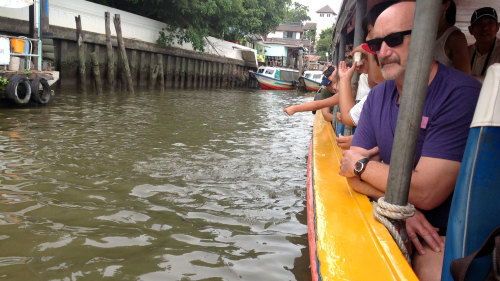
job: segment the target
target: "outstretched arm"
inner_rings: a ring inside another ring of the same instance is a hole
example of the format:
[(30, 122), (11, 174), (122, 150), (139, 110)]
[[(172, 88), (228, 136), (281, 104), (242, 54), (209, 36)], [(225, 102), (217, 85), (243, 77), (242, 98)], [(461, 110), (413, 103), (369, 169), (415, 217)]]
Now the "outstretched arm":
[(285, 108), (284, 110), (288, 115), (292, 115), (297, 112), (301, 112), (317, 110), (321, 109), (321, 108), (334, 106), (338, 104), (339, 100), (338, 94), (336, 94), (331, 97), (322, 100), (318, 100), (304, 103), (303, 104), (295, 105)]

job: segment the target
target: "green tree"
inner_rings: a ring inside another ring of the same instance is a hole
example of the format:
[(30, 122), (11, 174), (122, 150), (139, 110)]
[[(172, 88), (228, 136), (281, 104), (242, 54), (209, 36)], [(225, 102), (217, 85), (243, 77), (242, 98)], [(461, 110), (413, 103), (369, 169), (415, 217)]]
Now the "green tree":
[(320, 38), (317, 43), (317, 49), (316, 49), (318, 54), (321, 55), (321, 60), (326, 60), (326, 55), (327, 51), (330, 55), (331, 53), (331, 47), (332, 35), (334, 27), (334, 26), (329, 28), (322, 31), (320, 35)]
[(205, 46), (205, 37), (210, 36), (219, 38), (236, 40), (247, 34), (264, 34), (276, 28), (282, 21), (285, 15), (286, 9), (292, 0), (276, 0), (272, 1), (266, 0), (120, 0), (91, 0), (91, 1), (134, 13), (166, 23), (168, 27), (160, 33), (158, 43), (162, 45), (169, 45), (175, 42), (179, 43), (190, 42), (196, 50), (203, 50)]
[(311, 20), (309, 16), (308, 15), (309, 10), (308, 7), (297, 2), (294, 2), (293, 5), (287, 5), (285, 15), (283, 22), (293, 23), (297, 23), (299, 22), (301, 23), (305, 21)]
[(305, 34), (305, 38), (309, 40), (310, 40), (311, 44), (313, 45), (315, 44), (316, 36), (316, 30), (315, 28), (311, 28), (311, 29), (306, 30)]

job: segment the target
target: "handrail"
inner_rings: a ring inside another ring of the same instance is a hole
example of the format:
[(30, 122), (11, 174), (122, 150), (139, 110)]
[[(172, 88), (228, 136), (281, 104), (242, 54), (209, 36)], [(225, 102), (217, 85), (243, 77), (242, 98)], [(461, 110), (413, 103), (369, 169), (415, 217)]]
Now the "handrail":
[[(0, 35), (0, 37), (17, 39), (24, 40), (29, 40), (31, 45), (32, 44), (31, 42), (36, 42), (38, 43), (38, 47), (37, 54), (33, 54), (15, 53), (10, 53), (11, 56), (16, 56), (33, 57), (37, 57), (38, 61), (38, 64), (37, 68), (40, 72), (41, 68), (41, 56), (42, 58), (41, 51), (42, 43), (41, 39), (27, 38), (29, 37), (22, 36), (18, 36)], [(30, 69), (29, 68), (29, 62), (27, 59), (26, 64), (26, 68)]]

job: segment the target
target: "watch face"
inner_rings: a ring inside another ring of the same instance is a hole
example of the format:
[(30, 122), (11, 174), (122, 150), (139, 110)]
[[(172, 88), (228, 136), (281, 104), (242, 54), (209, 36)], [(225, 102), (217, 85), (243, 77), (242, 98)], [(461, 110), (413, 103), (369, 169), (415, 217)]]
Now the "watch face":
[(359, 162), (356, 162), (355, 166), (355, 170), (357, 171), (361, 171), (364, 165), (364, 164), (358, 161)]

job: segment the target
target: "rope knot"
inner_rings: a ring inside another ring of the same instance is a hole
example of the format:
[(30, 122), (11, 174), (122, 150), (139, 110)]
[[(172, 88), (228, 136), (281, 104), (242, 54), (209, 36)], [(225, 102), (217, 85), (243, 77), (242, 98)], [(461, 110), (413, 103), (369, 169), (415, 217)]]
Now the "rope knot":
[(395, 220), (404, 220), (408, 218), (413, 216), (415, 212), (415, 207), (411, 204), (407, 203), (406, 207), (386, 202), (384, 196), (378, 199), (377, 203), (373, 203), (374, 206), (373, 213), (376, 219), (380, 222), (386, 227), (397, 244), (410, 265), (411, 263), (411, 259), (407, 249), (399, 231), (395, 227), (388, 218)]

